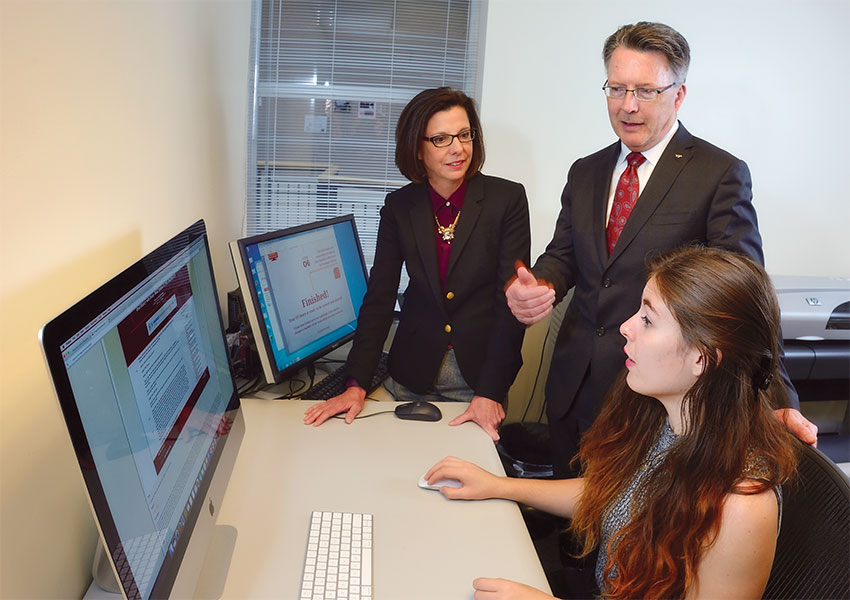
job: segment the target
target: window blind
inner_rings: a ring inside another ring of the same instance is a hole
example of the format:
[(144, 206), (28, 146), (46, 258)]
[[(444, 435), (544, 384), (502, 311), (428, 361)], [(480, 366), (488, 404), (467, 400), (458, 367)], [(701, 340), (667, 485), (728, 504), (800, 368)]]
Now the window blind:
[(244, 233), (252, 235), (353, 212), (368, 266), (373, 260), (380, 208), (387, 193), (408, 183), (394, 165), (394, 133), (400, 111), (415, 94), (429, 87), (452, 86), (477, 99), (480, 95), (480, 50), (484, 9), (482, 0), (255, 0), (253, 17), (251, 97), (249, 120), (247, 198)]

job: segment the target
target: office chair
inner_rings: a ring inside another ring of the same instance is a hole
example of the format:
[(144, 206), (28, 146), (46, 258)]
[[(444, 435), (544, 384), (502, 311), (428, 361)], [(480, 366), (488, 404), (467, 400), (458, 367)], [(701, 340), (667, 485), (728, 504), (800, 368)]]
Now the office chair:
[(802, 443), (797, 481), (783, 488), (784, 501), (782, 519), (773, 566), (763, 599), (850, 599), (850, 479), (819, 450)]
[(534, 378), (530, 381), (531, 391), (527, 398), (510, 395), (508, 413), (506, 423), (530, 423), (537, 424), (545, 422), (545, 388), (556, 340), (574, 290), (570, 289), (562, 301), (554, 307), (545, 323), (546, 329), (541, 343), (537, 344), (537, 335), (526, 334), (523, 349), (525, 368), (531, 368), (536, 371)]

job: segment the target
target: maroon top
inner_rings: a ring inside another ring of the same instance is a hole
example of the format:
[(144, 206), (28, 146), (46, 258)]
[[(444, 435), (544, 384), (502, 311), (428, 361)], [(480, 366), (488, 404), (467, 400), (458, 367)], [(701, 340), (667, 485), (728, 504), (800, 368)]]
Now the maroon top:
[[(466, 180), (461, 185), (448, 199), (444, 198), (429, 185), (428, 187), (433, 210), (440, 224), (445, 227), (451, 224), (461, 210), (467, 187)], [(434, 233), (436, 244), (439, 274), (441, 285), (441, 289), (445, 289), (445, 281), (452, 243), (444, 240), (438, 232), (434, 223)]]

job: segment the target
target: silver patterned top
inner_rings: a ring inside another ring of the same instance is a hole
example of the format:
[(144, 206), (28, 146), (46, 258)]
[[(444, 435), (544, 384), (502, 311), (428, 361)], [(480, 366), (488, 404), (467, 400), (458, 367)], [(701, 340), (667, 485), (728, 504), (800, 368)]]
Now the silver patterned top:
[[(613, 536), (622, 528), (630, 522), (631, 506), (637, 489), (646, 478), (650, 474), (661, 464), (666, 453), (679, 438), (672, 430), (666, 419), (654, 444), (647, 452), (641, 467), (632, 479), (625, 490), (606, 512), (603, 519), (598, 557), (595, 572), (596, 582), (603, 594), (605, 589), (603, 575), (608, 559), (608, 554), (605, 550)], [(611, 571), (611, 578), (616, 577), (616, 564)], [(636, 501), (640, 502), (642, 497), (638, 496)]]
[[(669, 423), (666, 419), (653, 446), (647, 452), (641, 466), (625, 490), (609, 508), (603, 517), (600, 545), (595, 572), (597, 585), (604, 595), (605, 589), (603, 576), (608, 560), (608, 554), (605, 550), (614, 535), (630, 522), (632, 500), (642, 501), (642, 492), (636, 493), (638, 487), (662, 462), (667, 452), (680, 437), (671, 430)], [(750, 454), (744, 469), (744, 478), (764, 479), (768, 469), (766, 462)], [(775, 486), (773, 490), (778, 502), (779, 514), (779, 525), (781, 526), (783, 503), (781, 486)], [(617, 568), (615, 564), (611, 569), (610, 578), (616, 578)]]

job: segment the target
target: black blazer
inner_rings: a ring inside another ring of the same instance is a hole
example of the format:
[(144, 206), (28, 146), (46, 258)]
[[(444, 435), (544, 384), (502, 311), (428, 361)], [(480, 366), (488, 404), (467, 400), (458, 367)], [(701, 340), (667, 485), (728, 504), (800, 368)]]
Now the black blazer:
[[(765, 264), (755, 209), (752, 203), (751, 178), (747, 165), (732, 155), (692, 135), (680, 124), (645, 186), (609, 258), (606, 247), (605, 220), (611, 178), (620, 150), (620, 141), (573, 164), (561, 197), (562, 204), (553, 239), (533, 268), (534, 275), (552, 283), (559, 301), (573, 285), (575, 290), (557, 338), (547, 383), (547, 410), (550, 419), (561, 419), (569, 410), (586, 373), (595, 405), (576, 407), (577, 416), (591, 422), (603, 397), (624, 365), (623, 340), (618, 327), (638, 309), (646, 275), (645, 259), (650, 252), (664, 252), (694, 241), (741, 252)], [(792, 406), (798, 406), (796, 394), (790, 386)]]
[(447, 268), (445, 290), (441, 289), (437, 259), (433, 211), (426, 183), (412, 183), (388, 195), (382, 208), (375, 257), (352, 348), (347, 361), (348, 375), (367, 388), (391, 324), (402, 264), (406, 266), (410, 281), (404, 295), (398, 327), (390, 350), (389, 371), (394, 379), (416, 393), (426, 393), (432, 386), (447, 348), (452, 344), (462, 376), (476, 394), (502, 402), (522, 362), (520, 350), (525, 329), (512, 316), (506, 304), (504, 286), (515, 272), (515, 260), (527, 261), (530, 253), (530, 230), (527, 200), (523, 185), (478, 173), (469, 180)]

